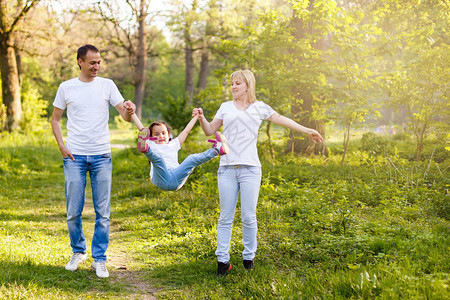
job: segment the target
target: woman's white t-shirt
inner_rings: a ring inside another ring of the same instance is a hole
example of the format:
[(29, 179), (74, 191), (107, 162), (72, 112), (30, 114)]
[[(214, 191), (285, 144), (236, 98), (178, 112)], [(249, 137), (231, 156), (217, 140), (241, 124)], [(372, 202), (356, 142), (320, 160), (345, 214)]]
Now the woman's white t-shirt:
[(111, 152), (110, 145), (110, 135), (108, 126), (109, 114), (109, 104), (116, 106), (124, 100), (117, 87), (112, 80), (96, 76), (92, 82), (82, 82), (77, 77), (64, 82), (59, 86), (53, 105), (60, 109), (67, 109), (67, 114), (68, 120), (66, 126), (68, 131), (66, 142), (66, 146), (74, 155), (97, 155)]
[[(179, 167), (178, 157), (178, 153), (181, 147), (178, 137), (171, 140), (166, 144), (157, 144), (151, 141), (149, 144), (150, 149), (155, 153), (159, 153), (163, 158), (166, 164), (167, 169), (173, 169)], [(151, 164), (150, 177), (153, 181), (153, 164)]]
[(214, 118), (223, 120), (223, 133), (227, 139), (229, 149), (229, 153), (220, 157), (220, 166), (233, 165), (240, 165), (261, 166), (258, 155), (257, 148), (257, 141), (259, 128), (263, 120), (270, 118), (276, 112), (268, 105), (262, 101), (258, 101), (251, 104), (244, 110), (239, 110), (235, 105), (234, 101), (227, 101), (221, 105)]

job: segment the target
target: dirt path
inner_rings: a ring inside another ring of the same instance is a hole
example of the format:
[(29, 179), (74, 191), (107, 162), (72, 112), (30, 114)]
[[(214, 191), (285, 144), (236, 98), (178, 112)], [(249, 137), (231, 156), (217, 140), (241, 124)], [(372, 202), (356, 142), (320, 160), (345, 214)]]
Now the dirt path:
[[(108, 258), (107, 265), (110, 275), (109, 281), (113, 282), (117, 282), (125, 285), (129, 291), (129, 293), (125, 299), (141, 299), (145, 300), (156, 299), (153, 294), (158, 290), (149, 285), (149, 282), (145, 281), (143, 277), (144, 273), (141, 271), (132, 271), (129, 266), (132, 264), (132, 259), (127, 254), (125, 250), (121, 248), (122, 243), (113, 241), (118, 241), (122, 238), (120, 236), (124, 232), (119, 231), (112, 223), (110, 227), (110, 244), (107, 251)], [(87, 239), (93, 235), (95, 216), (92, 199), (86, 198), (85, 205), (83, 212), (83, 227)]]
[(110, 144), (111, 148), (120, 149), (132, 148), (132, 146), (123, 144), (111, 144), (111, 146)]

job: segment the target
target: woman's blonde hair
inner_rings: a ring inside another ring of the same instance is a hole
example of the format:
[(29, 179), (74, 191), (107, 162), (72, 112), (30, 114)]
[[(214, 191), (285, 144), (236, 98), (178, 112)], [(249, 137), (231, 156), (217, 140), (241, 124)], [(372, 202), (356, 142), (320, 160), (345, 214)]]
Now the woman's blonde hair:
[(247, 89), (248, 101), (249, 103), (253, 103), (257, 101), (256, 96), (255, 89), (256, 81), (253, 73), (249, 70), (238, 70), (231, 74), (230, 79), (232, 81), (236, 79), (239, 79), (246, 83)]

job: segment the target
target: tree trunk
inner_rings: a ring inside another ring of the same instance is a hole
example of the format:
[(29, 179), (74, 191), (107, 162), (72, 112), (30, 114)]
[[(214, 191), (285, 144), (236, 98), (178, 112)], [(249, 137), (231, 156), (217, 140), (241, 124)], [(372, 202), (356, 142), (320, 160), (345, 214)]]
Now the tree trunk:
[(193, 54), (193, 50), (191, 42), (190, 37), (186, 38), (185, 55), (185, 65), (186, 69), (185, 74), (185, 91), (187, 92), (188, 96), (188, 105), (192, 105), (192, 97), (194, 93), (194, 67)]
[(2, 39), (0, 41), (0, 68), (2, 83), (2, 96), (3, 102), (6, 107), (6, 130), (9, 131), (19, 129), (20, 123), (22, 119), (22, 107), (21, 100), (19, 79), (16, 56), (14, 47), (10, 43), (10, 38)]
[(142, 116), (142, 107), (145, 93), (146, 71), (147, 61), (145, 33), (145, 22), (147, 15), (146, 9), (145, 8), (146, 0), (140, 0), (139, 19), (139, 38), (138, 42), (137, 63), (135, 77), (135, 97), (134, 101), (136, 106), (136, 113), (139, 118), (143, 117)]
[(198, 87), (199, 90), (204, 90), (206, 87), (209, 65), (209, 55), (208, 48), (206, 44), (206, 42), (204, 42), (204, 43), (201, 54), (201, 60), (199, 76)]
[(422, 128), (418, 128), (417, 130), (416, 137), (416, 145), (417, 143), (415, 156), (416, 157), (416, 161), (420, 161), (420, 159), (424, 144), (424, 138), (427, 126), (425, 124)]
[(193, 47), (194, 47), (192, 39), (192, 34), (191, 32), (194, 21), (193, 17), (191, 14), (195, 14), (198, 7), (198, 1), (194, 0), (192, 3), (192, 7), (190, 14), (186, 15), (186, 19), (184, 31), (185, 53), (185, 90), (187, 98), (186, 104), (191, 107), (193, 103), (194, 87), (194, 61), (193, 57), (194, 51)]
[(268, 138), (268, 144), (269, 148), (270, 156), (273, 162), (274, 159), (275, 161), (275, 151), (273, 147), (270, 131), (272, 122), (268, 122), (266, 129), (266, 134)]
[(343, 154), (341, 162), (342, 165), (345, 161), (346, 156), (348, 149), (350, 137), (350, 133), (351, 123), (347, 123), (344, 134), (343, 149)]
[[(291, 113), (294, 118), (299, 118), (299, 123), (304, 126), (315, 129), (325, 138), (325, 124), (323, 120), (312, 120), (311, 115), (313, 111), (313, 97), (310, 91), (303, 87), (293, 87), (293, 94), (297, 96), (297, 102), (302, 104), (293, 104), (291, 107)], [(288, 143), (285, 152), (293, 152), (304, 155), (321, 155), (328, 156), (328, 151), (325, 142), (317, 144), (312, 142), (310, 139), (299, 133), (291, 131), (290, 135), (291, 139)], [(294, 29), (294, 36), (296, 40), (302, 39), (306, 33), (310, 33), (314, 31), (311, 24), (306, 24), (294, 15), (291, 24)], [(323, 43), (320, 41), (311, 46), (320, 49), (324, 48)], [(310, 0), (309, 5), (309, 10), (313, 9), (314, 0)], [(300, 55), (297, 59), (301, 60)]]
[(20, 90), (20, 83), (16, 52), (13, 43), (13, 34), (21, 19), (29, 12), (31, 8), (39, 2), (39, 0), (28, 1), (17, 3), (17, 6), (20, 6), (19, 14), (11, 19), (8, 15), (10, 12), (15, 10), (8, 9), (6, 0), (0, 0), (0, 68), (2, 83), (2, 100), (7, 109), (6, 116), (6, 130), (11, 131), (19, 128), (22, 117), (22, 108)]
[[(290, 139), (287, 144), (285, 151), (286, 153), (290, 152), (295, 153), (306, 156), (313, 155), (322, 155), (327, 157), (329, 154), (329, 152), (325, 142), (321, 143), (315, 143), (310, 140), (309, 137), (294, 131), (290, 131)], [(299, 106), (292, 106), (291, 111), (293, 115), (298, 115), (298, 111), (302, 111), (301, 117), (297, 121), (302, 125), (306, 127), (312, 128), (316, 130), (324, 137), (326, 132), (325, 127), (325, 123), (321, 120), (311, 120), (310, 116), (312, 111), (308, 109), (308, 104), (312, 105), (312, 101), (307, 101), (303, 100), (303, 105)]]

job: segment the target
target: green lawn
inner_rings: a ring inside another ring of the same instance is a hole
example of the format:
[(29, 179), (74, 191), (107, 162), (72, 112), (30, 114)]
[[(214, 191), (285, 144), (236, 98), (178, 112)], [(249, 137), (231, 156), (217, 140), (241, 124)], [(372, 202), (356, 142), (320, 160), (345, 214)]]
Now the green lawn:
[[(110, 247), (107, 253), (111, 277), (99, 280), (90, 268), (91, 258), (76, 272), (65, 271), (64, 266), (71, 254), (65, 219), (64, 178), (60, 155), (50, 131), (43, 136), (0, 135), (0, 150), (0, 299), (147, 299), (152, 298), (257, 299), (261, 298), (314, 299), (449, 299), (450, 238), (449, 233), (450, 224), (448, 158), (436, 163), (429, 159), (421, 163), (411, 162), (397, 153), (406, 153), (406, 146), (393, 154), (372, 155), (353, 143), (346, 165), (339, 165), (338, 145), (329, 158), (303, 158), (283, 154), (278, 142), (275, 161), (269, 158), (266, 144), (262, 140), (260, 156), (263, 164), (263, 179), (258, 207), (259, 242), (254, 271), (246, 271), (241, 264), (242, 238), (239, 208), (236, 213), (231, 252), (232, 272), (224, 278), (216, 278), (215, 237), (219, 212), (216, 176), (218, 159), (197, 168), (183, 188), (176, 192), (165, 192), (153, 187), (148, 178), (149, 167), (145, 157), (133, 148), (113, 149), (114, 164)], [(184, 146), (179, 159), (208, 147), (204, 136), (194, 134)], [(94, 213), (89, 200), (84, 211), (84, 226), (89, 248), (93, 229)], [(115, 130), (112, 137), (114, 144), (135, 145), (134, 131)]]

